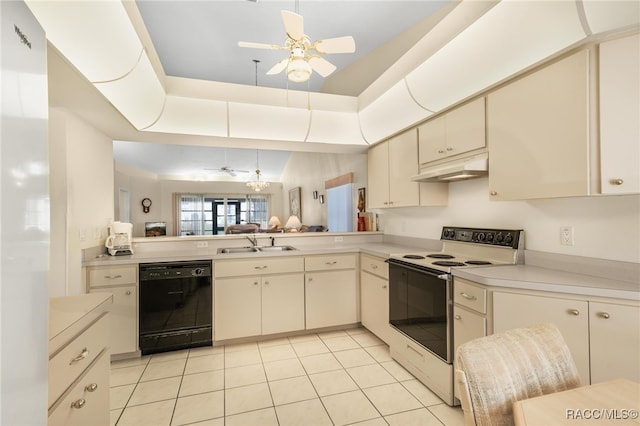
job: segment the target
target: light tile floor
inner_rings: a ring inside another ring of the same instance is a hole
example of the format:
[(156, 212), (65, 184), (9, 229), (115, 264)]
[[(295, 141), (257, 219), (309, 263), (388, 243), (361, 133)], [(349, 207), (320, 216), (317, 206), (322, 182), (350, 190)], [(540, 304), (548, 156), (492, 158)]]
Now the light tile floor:
[(331, 425), (439, 425), (464, 425), (463, 414), (459, 407), (449, 407), (390, 357), (388, 347), (364, 327), (250, 343), (191, 349), (114, 362), (111, 366), (111, 424), (120, 426), (133, 425), (275, 425), (310, 426)]

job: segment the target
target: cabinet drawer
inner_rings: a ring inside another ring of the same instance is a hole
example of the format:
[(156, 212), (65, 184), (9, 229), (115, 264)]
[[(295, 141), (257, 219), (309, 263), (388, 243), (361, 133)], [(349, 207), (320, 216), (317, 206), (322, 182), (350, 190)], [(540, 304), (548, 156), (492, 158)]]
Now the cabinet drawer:
[(106, 346), (109, 333), (109, 318), (106, 313), (81, 333), (81, 334), (58, 352), (51, 357), (49, 361), (49, 406), (55, 402), (69, 386), (72, 383), (84, 372), (91, 363)]
[(109, 424), (109, 353), (106, 349), (87, 371), (63, 397), (57, 405), (50, 411), (48, 421), (49, 426), (63, 425), (68, 426), (76, 425), (80, 426), (103, 425)]
[(91, 287), (108, 286), (126, 284), (135, 284), (137, 281), (137, 266), (133, 265), (126, 265), (128, 266), (101, 267), (89, 268), (88, 273), (88, 285)]
[(388, 279), (388, 265), (384, 259), (364, 254), (361, 254), (361, 270), (371, 273), (385, 279)]
[(469, 281), (455, 277), (454, 280), (454, 303), (471, 309), (484, 314), (486, 313), (486, 297), (487, 291), (485, 289), (473, 284)]
[(304, 258), (300, 257), (278, 257), (276, 258), (265, 258), (247, 259), (227, 260), (214, 262), (214, 273), (216, 278), (224, 277), (256, 275), (262, 275), (278, 273), (283, 273), (304, 272)]
[(337, 270), (340, 269), (354, 269), (356, 266), (356, 256), (353, 254), (346, 254), (342, 255), (332, 255), (310, 256), (305, 258), (305, 271), (311, 271)]

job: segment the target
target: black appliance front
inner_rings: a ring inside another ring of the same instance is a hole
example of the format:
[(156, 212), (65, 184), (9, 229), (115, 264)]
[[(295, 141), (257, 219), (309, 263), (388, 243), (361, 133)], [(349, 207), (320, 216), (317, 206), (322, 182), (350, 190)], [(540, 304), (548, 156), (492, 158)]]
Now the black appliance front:
[(452, 334), (451, 317), (452, 313), (451, 298), (451, 282), (450, 275), (439, 271), (416, 267), (408, 264), (395, 263), (389, 259), (389, 315), (389, 321), (392, 326), (446, 362), (451, 363)]
[(208, 346), (212, 344), (212, 271), (211, 261), (199, 261), (195, 262), (171, 262), (140, 264), (139, 330), (139, 346), (143, 355), (201, 346)]

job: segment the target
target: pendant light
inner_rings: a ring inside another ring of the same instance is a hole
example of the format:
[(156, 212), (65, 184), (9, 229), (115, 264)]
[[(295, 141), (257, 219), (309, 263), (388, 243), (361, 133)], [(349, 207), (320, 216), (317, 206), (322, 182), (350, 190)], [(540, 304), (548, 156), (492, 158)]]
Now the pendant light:
[(256, 166), (255, 177), (251, 180), (245, 184), (256, 192), (259, 192), (269, 187), (270, 183), (261, 179), (261, 172), (259, 168), (259, 152), (260, 151), (256, 150)]

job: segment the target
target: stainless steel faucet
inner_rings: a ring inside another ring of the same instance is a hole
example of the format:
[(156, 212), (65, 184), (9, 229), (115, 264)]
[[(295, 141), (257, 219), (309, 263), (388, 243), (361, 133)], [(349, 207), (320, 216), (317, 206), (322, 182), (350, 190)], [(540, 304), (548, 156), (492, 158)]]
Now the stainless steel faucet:
[(256, 236), (249, 236), (249, 235), (245, 237), (251, 242), (254, 247), (256, 247), (258, 244)]

